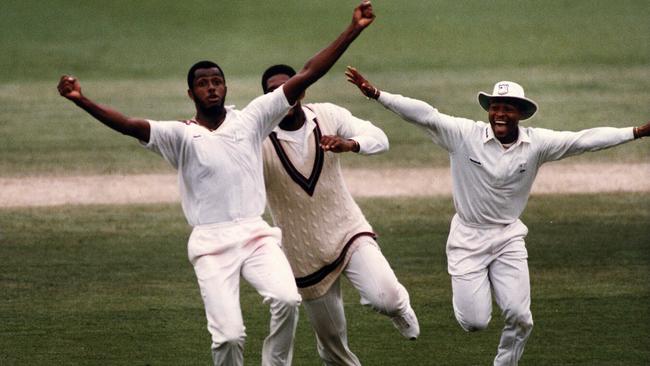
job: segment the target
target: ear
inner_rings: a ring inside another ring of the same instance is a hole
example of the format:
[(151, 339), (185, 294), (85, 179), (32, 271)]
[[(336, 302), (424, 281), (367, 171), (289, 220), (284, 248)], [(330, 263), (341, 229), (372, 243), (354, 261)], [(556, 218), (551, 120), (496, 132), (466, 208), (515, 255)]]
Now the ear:
[(193, 93), (191, 89), (188, 89), (187, 92), (189, 98), (193, 101), (195, 100)]

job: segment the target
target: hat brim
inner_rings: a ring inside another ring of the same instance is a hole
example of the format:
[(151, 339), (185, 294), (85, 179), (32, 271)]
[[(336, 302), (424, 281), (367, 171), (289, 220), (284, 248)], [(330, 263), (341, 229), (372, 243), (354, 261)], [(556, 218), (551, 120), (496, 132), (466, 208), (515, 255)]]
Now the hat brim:
[(495, 101), (500, 101), (511, 104), (515, 105), (520, 110), (521, 116), (521, 120), (527, 119), (533, 116), (536, 112), (538, 108), (537, 104), (533, 101), (529, 99), (525, 98), (508, 96), (495, 96), (488, 94), (484, 92), (479, 92), (477, 97), (479, 103), (484, 110), (489, 111), (489, 105)]

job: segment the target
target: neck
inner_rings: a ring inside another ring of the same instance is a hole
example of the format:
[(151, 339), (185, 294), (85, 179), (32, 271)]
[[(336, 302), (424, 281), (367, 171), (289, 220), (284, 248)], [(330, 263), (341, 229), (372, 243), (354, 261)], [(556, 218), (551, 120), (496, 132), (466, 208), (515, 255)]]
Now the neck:
[(207, 109), (197, 108), (196, 112), (195, 121), (200, 125), (207, 128), (212, 131), (217, 129), (221, 125), (225, 119), (226, 115), (226, 109), (222, 106)]
[(502, 138), (497, 138), (500, 143), (503, 144), (511, 144), (517, 141), (518, 136), (516, 135), (514, 136), (506, 136)]
[(294, 131), (300, 129), (305, 123), (306, 118), (304, 112), (299, 104), (293, 108), (293, 112), (284, 117), (282, 121), (280, 122), (279, 127), (284, 130), (289, 131)]

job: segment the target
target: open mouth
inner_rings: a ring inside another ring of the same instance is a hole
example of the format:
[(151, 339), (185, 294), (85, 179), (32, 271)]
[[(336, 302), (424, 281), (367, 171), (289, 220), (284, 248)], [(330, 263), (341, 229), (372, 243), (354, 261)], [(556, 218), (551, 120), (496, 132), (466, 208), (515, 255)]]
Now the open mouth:
[(507, 122), (498, 120), (499, 121), (494, 121), (494, 132), (497, 136), (501, 136), (506, 135), (509, 129)]

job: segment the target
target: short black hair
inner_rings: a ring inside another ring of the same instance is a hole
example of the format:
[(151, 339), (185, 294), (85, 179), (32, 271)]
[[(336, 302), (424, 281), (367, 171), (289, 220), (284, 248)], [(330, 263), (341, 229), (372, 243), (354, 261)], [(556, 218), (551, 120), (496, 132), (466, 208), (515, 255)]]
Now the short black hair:
[(223, 71), (219, 65), (214, 62), (206, 60), (204, 60), (196, 63), (189, 69), (187, 77), (188, 89), (192, 89), (195, 78), (195, 71), (199, 69), (215, 68), (219, 69), (220, 72), (225, 82), (225, 75)]
[(261, 84), (263, 92), (266, 93), (268, 92), (266, 83), (270, 77), (280, 74), (288, 75), (290, 77), (295, 76), (296, 72), (292, 67), (284, 64), (277, 64), (267, 68), (262, 77)]

